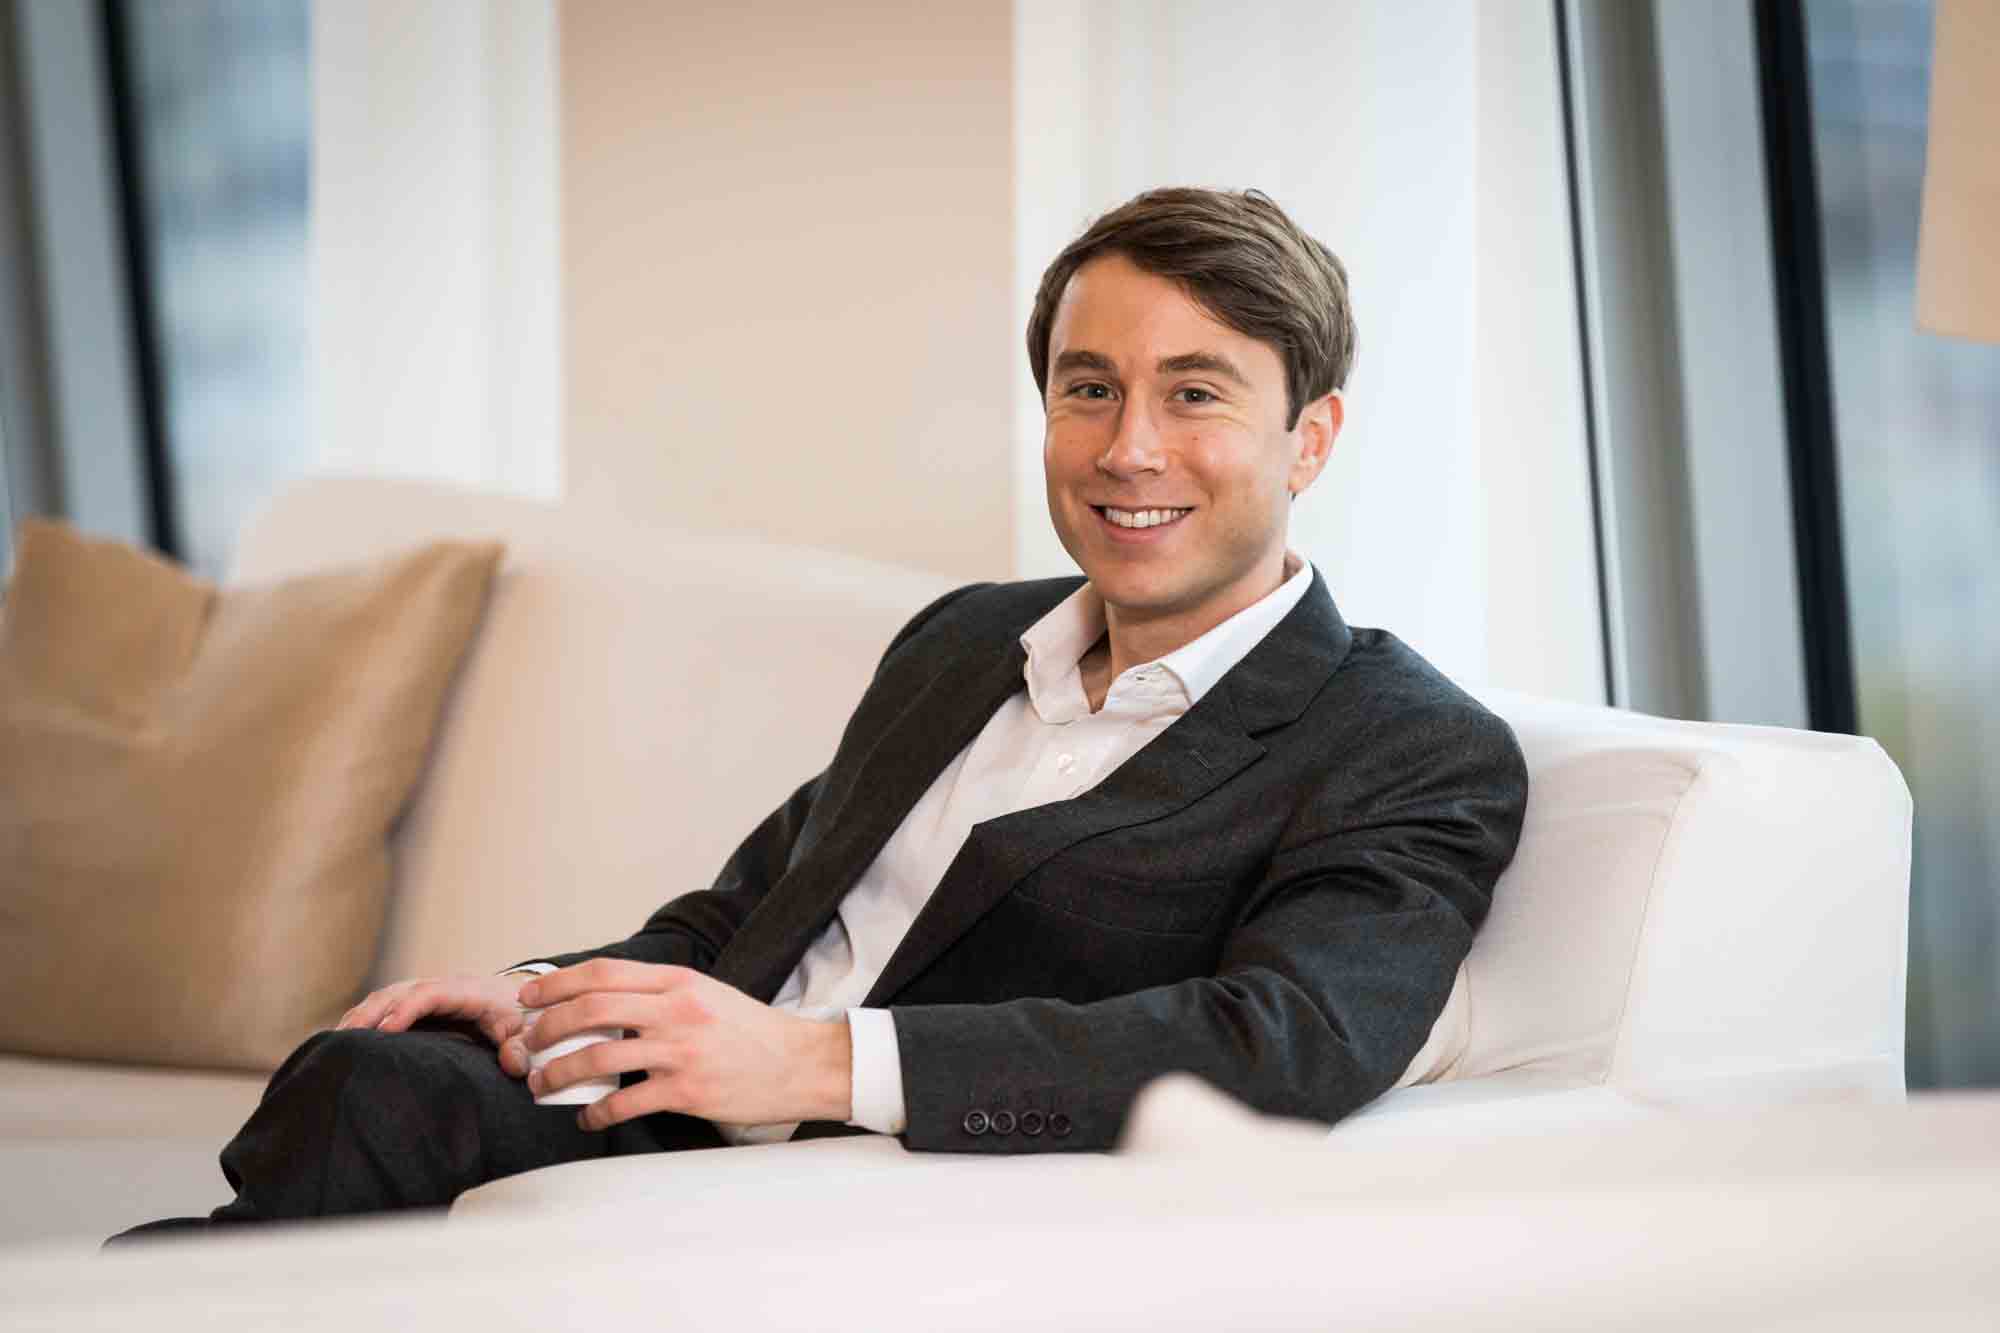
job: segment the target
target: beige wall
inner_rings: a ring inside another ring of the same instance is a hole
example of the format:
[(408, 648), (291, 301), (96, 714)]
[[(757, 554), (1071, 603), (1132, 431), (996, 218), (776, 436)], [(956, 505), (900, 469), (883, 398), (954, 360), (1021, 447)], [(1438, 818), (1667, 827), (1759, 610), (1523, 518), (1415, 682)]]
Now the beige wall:
[(1025, 373), (1011, 313), (1011, 6), (1003, 0), (947, 5), (774, 3), (708, 6), (573, 0), (559, 9), (566, 482), (571, 499), (692, 528), (733, 531), (834, 548), (971, 577), (1007, 577), (1012, 566), (1011, 376)]

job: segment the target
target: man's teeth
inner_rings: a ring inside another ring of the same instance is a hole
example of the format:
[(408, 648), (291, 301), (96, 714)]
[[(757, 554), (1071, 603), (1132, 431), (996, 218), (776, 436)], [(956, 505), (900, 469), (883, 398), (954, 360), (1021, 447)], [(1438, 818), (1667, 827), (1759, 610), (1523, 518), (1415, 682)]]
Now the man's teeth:
[(1126, 528), (1147, 528), (1171, 522), (1192, 511), (1186, 508), (1130, 510), (1105, 507), (1103, 511), (1111, 522)]

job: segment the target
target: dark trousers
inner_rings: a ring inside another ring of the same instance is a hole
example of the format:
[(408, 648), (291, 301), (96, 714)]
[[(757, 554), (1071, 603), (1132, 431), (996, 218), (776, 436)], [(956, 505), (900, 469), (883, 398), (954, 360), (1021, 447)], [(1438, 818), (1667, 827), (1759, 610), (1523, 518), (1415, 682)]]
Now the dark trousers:
[(238, 1197), (211, 1214), (214, 1222), (280, 1221), (400, 1209), (446, 1207), (463, 1191), (492, 1180), (541, 1167), (605, 1156), (723, 1145), (709, 1122), (672, 1114), (648, 1115), (596, 1133), (576, 1126), (577, 1107), (537, 1107), (525, 1085), (500, 1069), (494, 1048), (482, 1038), (445, 1026), (421, 1026), (394, 1034), (365, 1029), (320, 1032), (308, 1040), (275, 1072), (257, 1109), (221, 1154), (222, 1170)]

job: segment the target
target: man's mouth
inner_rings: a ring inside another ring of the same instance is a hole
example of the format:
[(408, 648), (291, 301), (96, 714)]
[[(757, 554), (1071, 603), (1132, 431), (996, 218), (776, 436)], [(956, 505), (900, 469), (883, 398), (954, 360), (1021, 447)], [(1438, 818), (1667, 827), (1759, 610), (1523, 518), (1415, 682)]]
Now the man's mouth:
[(1127, 529), (1140, 529), (1158, 527), (1176, 522), (1191, 512), (1192, 508), (1166, 508), (1130, 509), (1093, 505), (1093, 509), (1113, 524)]

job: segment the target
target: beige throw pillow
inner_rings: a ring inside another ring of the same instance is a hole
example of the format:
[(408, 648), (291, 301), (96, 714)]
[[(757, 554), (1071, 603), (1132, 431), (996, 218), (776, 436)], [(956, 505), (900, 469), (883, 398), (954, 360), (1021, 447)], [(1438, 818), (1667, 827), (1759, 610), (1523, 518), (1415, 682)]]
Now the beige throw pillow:
[(217, 588), (147, 554), (45, 521), (24, 523), (12, 583), (0, 612), (0, 1050), (107, 1060), (267, 1069), (353, 1001), (369, 970), (386, 910), (389, 833), (418, 781), (451, 679), (476, 629), (502, 548), (496, 543), (438, 543), (376, 563), (262, 586)]

